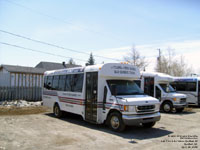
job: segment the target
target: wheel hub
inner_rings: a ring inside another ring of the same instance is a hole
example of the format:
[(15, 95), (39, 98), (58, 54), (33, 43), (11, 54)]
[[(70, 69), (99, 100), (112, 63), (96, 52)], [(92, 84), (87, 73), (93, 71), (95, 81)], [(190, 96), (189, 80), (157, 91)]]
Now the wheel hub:
[(170, 105), (169, 104), (165, 104), (164, 106), (164, 110), (167, 112), (170, 111)]
[(120, 125), (119, 120), (117, 116), (112, 116), (111, 120), (111, 124), (112, 128), (117, 129), (119, 126)]

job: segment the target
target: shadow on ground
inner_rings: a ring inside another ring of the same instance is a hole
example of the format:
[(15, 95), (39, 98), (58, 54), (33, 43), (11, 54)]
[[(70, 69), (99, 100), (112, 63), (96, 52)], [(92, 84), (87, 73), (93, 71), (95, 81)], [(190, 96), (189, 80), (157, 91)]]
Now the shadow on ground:
[(161, 116), (163, 114), (167, 114), (178, 115), (185, 116), (183, 115), (188, 115), (196, 113), (197, 112), (191, 111), (190, 111), (176, 112), (175, 111), (171, 113), (167, 113), (161, 112)]
[[(156, 138), (165, 136), (170, 134), (174, 132), (170, 131), (169, 131), (164, 128), (166, 127), (155, 128), (157, 127), (150, 128), (146, 128), (139, 126), (127, 126), (125, 131), (118, 133), (120, 132), (115, 132), (109, 129), (110, 128), (103, 124), (95, 124), (89, 123), (83, 120), (82, 117), (74, 114), (69, 114), (67, 113), (64, 118), (60, 119), (61, 120), (65, 121), (88, 128), (95, 130), (101, 131), (106, 133), (116, 135), (122, 137), (126, 139), (130, 139), (129, 143), (138, 143), (133, 140), (142, 140)], [(48, 117), (53, 117), (56, 119), (53, 113), (47, 113), (44, 115), (50, 116)]]

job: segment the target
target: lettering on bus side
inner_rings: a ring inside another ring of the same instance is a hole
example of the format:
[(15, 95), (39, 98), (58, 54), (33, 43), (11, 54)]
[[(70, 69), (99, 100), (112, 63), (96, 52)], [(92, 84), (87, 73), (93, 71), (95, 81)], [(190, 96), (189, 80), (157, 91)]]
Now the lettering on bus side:
[(67, 107), (74, 107), (74, 105), (66, 104), (64, 105)]
[(76, 97), (80, 97), (81, 95), (82, 94), (69, 93), (63, 93), (63, 95), (68, 96)]
[(136, 69), (134, 67), (122, 66), (115, 66), (117, 65), (111, 67), (111, 69), (113, 69), (115, 74), (130, 74), (135, 75), (135, 73)]

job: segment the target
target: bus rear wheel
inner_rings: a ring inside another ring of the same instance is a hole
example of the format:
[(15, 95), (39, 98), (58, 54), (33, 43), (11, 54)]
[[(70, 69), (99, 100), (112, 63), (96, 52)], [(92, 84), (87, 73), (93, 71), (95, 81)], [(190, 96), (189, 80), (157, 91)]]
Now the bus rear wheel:
[(109, 115), (108, 120), (109, 127), (114, 131), (119, 132), (120, 132), (124, 130), (125, 129), (125, 125), (122, 119), (122, 115), (118, 112), (113, 112)]
[(57, 104), (55, 104), (54, 107), (53, 112), (55, 116), (55, 117), (60, 118), (63, 116), (63, 113), (60, 109), (59, 105)]

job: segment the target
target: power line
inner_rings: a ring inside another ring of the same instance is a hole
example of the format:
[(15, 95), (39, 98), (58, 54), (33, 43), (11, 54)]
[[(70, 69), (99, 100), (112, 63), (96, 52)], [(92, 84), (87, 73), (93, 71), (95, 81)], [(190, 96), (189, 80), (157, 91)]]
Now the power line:
[(33, 49), (20, 46), (8, 43), (2, 42), (0, 42), (0, 44), (1, 44), (14, 47), (26, 50), (36, 52), (50, 55), (64, 58), (70, 58), (81, 61), (86, 62), (88, 61), (86, 60), (79, 59), (77, 58), (69, 57), (65, 56), (52, 53), (42, 51)]
[[(27, 37), (21, 35), (6, 31), (0, 29), (0, 32), (8, 34), (14, 36), (25, 39), (31, 41), (46, 45), (54, 47), (61, 49), (67, 50), (73, 52), (79, 53), (87, 55), (91, 55), (88, 53), (84, 52), (68, 48), (67, 48), (53, 44), (38, 40)], [(98, 55), (93, 55), (93, 56), (106, 59), (117, 61), (122, 61), (122, 60), (110, 58)]]
[[(74, 25), (73, 23), (59, 18), (54, 16), (52, 16), (40, 11), (38, 11), (29, 7), (27, 7), (18, 3), (8, 0), (3, 0), (6, 1), (19, 7), (21, 7), (30, 11), (46, 17), (59, 21), (65, 23), (69, 24)], [(101, 35), (105, 36), (107, 39), (108, 35), (101, 32), (99, 32), (92, 30), (82, 27), (79, 27), (79, 29), (83, 30), (84, 32), (84, 30), (88, 32), (90, 32)], [(121, 39), (117, 38), (116, 39), (116, 35), (114, 38), (112, 37), (111, 39), (114, 39), (120, 41), (118, 40), (122, 41)]]

